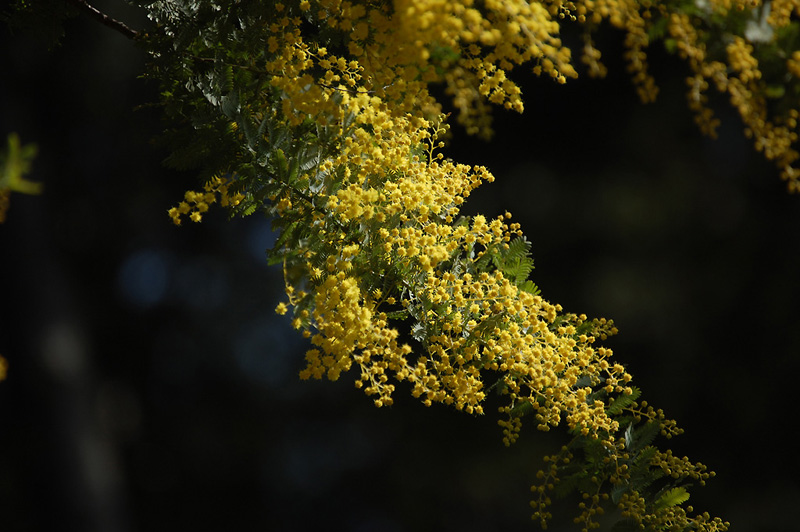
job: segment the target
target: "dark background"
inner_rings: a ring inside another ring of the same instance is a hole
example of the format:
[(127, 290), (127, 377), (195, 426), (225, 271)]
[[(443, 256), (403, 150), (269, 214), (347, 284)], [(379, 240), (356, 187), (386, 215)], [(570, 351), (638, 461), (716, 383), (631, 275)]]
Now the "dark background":
[[(274, 238), (267, 220), (255, 217), (228, 223), (221, 211), (206, 217), (205, 223), (173, 227), (166, 213), (196, 181), (193, 175), (163, 168), (164, 153), (150, 143), (161, 127), (157, 108), (133, 109), (156, 100), (156, 87), (140, 79), (145, 59), (130, 41), (95, 22), (79, 18), (68, 23), (62, 46), (50, 51), (39, 41), (0, 28), (0, 136), (16, 131), (40, 150), (30, 179), (46, 184), (42, 197), (13, 194), (7, 222), (0, 228), (0, 352), (10, 363), (8, 380), (0, 384), (0, 530), (162, 531), (195, 530), (507, 531), (536, 529), (529, 519), (529, 487), (545, 453), (556, 451), (563, 439), (527, 427), (518, 443), (506, 450), (494, 413), (476, 419), (439, 406), (425, 409), (400, 388), (395, 406), (379, 410), (345, 377), (339, 383), (298, 381), (305, 343), (273, 309), (283, 293), (280, 271), (265, 265), (264, 252)], [(563, 86), (518, 75), (527, 96), (524, 117), (498, 113), (496, 138), (492, 145), (457, 135), (448, 155), (460, 161), (488, 165), (498, 180), (476, 191), (465, 210), (493, 216), (510, 210), (532, 242), (537, 268), (532, 276), (546, 297), (570, 310), (614, 319), (621, 333), (609, 342), (652, 404), (662, 408), (687, 431), (669, 447), (709, 465), (719, 476), (691, 496), (693, 505), (732, 522), (736, 531), (793, 531), (800, 494), (795, 432), (800, 324), (800, 197), (787, 195), (775, 168), (756, 153), (722, 100), (716, 105), (724, 122), (717, 142), (699, 136), (685, 105), (682, 64), (653, 50), (652, 67), (662, 92), (656, 105), (640, 105), (619, 58), (621, 36), (609, 31), (602, 40), (611, 72), (606, 80), (579, 79)], [(146, 22), (133, 9), (113, 1), (97, 6), (141, 29)]]

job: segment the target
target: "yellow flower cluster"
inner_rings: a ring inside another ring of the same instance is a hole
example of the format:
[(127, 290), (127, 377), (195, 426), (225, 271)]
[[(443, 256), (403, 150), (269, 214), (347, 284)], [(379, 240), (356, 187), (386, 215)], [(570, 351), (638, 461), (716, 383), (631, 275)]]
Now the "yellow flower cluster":
[[(336, 380), (342, 372), (350, 369), (354, 352), (360, 349), (362, 360), (368, 362), (372, 350), (376, 351), (373, 356), (391, 359), (402, 351), (396, 346), (397, 331), (385, 328), (385, 321), (374, 315), (362, 294), (356, 279), (348, 276), (345, 272), (340, 272), (327, 278), (315, 288), (312, 318), (318, 333), (312, 337), (312, 343), (320, 348), (307, 351), (308, 368), (300, 375), (305, 378), (311, 377), (320, 378), (324, 375), (331, 380)], [(379, 379), (383, 385), (386, 381), (386, 377)]]
[[(795, 101), (787, 101), (789, 109), (785, 114), (773, 115), (766, 99), (762, 73), (754, 54), (755, 42), (748, 42), (748, 38), (770, 45), (777, 39), (778, 29), (787, 27), (800, 16), (800, 4), (795, 0), (711, 0), (697, 4), (698, 12), (691, 17), (681, 8), (662, 2), (642, 2), (631, 0), (548, 0), (549, 12), (554, 16), (566, 17), (588, 24), (582, 60), (589, 68), (590, 75), (603, 76), (606, 68), (599, 62), (600, 52), (593, 46), (589, 30), (604, 21), (625, 31), (626, 59), (640, 98), (645, 102), (654, 100), (658, 91), (653, 78), (648, 74), (646, 52), (653, 34), (658, 35), (662, 22), (666, 22), (670, 43), (688, 63), (693, 73), (687, 80), (689, 87), (688, 102), (702, 131), (713, 137), (719, 123), (708, 106), (707, 90), (711, 86), (727, 94), (744, 121), (746, 134), (753, 138), (755, 146), (778, 165), (790, 191), (800, 193), (800, 170), (794, 166), (800, 157), (797, 150), (797, 116), (800, 105)], [(727, 57), (709, 57), (704, 41), (712, 32), (705, 25), (717, 24), (731, 12), (735, 14), (747, 13), (751, 19), (746, 25), (755, 29), (743, 36), (725, 33), (722, 39), (727, 45)], [(787, 61), (788, 73), (797, 77), (796, 51), (792, 51)]]
[(706, 532), (723, 532), (729, 529), (730, 524), (705, 512), (689, 518), (687, 514), (693, 512), (693, 506), (684, 508), (678, 505), (660, 509), (654, 512), (647, 511), (644, 499), (634, 492), (622, 494), (619, 505), (623, 517), (633, 520), (641, 530), (684, 530), (691, 522), (691, 529)]
[[(441, 83), (451, 98), (459, 119), (472, 134), (491, 135), (489, 103), (523, 111), (521, 92), (508, 75), (518, 64), (533, 64), (533, 71), (562, 81), (577, 75), (570, 63), (571, 55), (558, 38), (560, 18), (570, 18), (591, 26), (606, 21), (626, 32), (626, 58), (642, 101), (652, 101), (659, 91), (648, 72), (646, 53), (654, 20), (666, 20), (668, 34), (679, 54), (687, 60), (694, 73), (689, 79), (689, 103), (702, 130), (713, 136), (718, 123), (706, 102), (709, 85), (728, 93), (760, 150), (779, 164), (791, 190), (800, 187), (800, 174), (792, 165), (797, 160), (795, 119), (792, 114), (771, 120), (757, 84), (762, 77), (750, 43), (738, 36), (730, 36), (726, 62), (709, 59), (694, 19), (663, 4), (628, 0), (597, 0), (528, 2), (520, 0), (490, 1), (477, 4), (472, 0), (397, 0), (393, 2), (332, 0), (309, 0), (276, 5), (280, 16), (265, 26), (270, 84), (282, 91), (281, 112), (288, 125), (297, 127), (307, 118), (341, 126), (344, 143), (338, 160), (324, 160), (324, 170), (343, 166), (348, 174), (354, 169), (340, 163), (351, 156), (350, 146), (372, 144), (372, 149), (353, 155), (358, 174), (347, 178), (359, 186), (367, 175), (375, 174), (387, 148), (383, 135), (405, 136), (409, 141), (401, 150), (424, 141), (417, 133), (438, 118), (442, 108), (427, 89), (431, 83)], [(340, 34), (344, 44), (323, 46), (304, 35), (301, 26), (308, 22)], [(760, 0), (713, 0), (702, 9), (723, 13), (761, 8)], [(587, 30), (582, 57), (592, 75), (604, 75), (606, 70)], [(768, 21), (775, 27), (785, 26), (798, 8), (790, 1), (773, 2)], [(350, 217), (372, 214), (370, 207), (360, 213), (348, 195), (375, 194), (354, 189), (339, 192), (339, 209)], [(374, 130), (359, 127), (344, 133), (353, 115), (362, 127), (367, 119)], [(398, 123), (386, 123), (380, 117), (403, 118), (402, 133)], [(791, 73), (794, 66), (791, 57), (786, 64)], [(203, 214), (195, 209), (194, 219)]]
[[(561, 80), (576, 74), (558, 38), (557, 16), (598, 22), (606, 19), (628, 31), (628, 59), (644, 100), (656, 94), (645, 69), (646, 22), (633, 1), (587, 1), (575, 3), (484, 2), (479, 10), (471, 1), (397, 0), (391, 8), (385, 3), (320, 0), (279, 7), (280, 17), (269, 23), (265, 40), (270, 57), (265, 66), (271, 87), (280, 93), (279, 107), (265, 100), (263, 110), (286, 128), (328, 128), (339, 138), (335, 148), (306, 166), (270, 196), (274, 214), (291, 216), (316, 237), (292, 241), (285, 259), (288, 302), (295, 307), (293, 324), (312, 340), (301, 377), (337, 379), (355, 365), (361, 370), (356, 383), (381, 406), (391, 404), (396, 382), (409, 381), (413, 395), (429, 405), (440, 401), (470, 413), (482, 413), (488, 375), (497, 375), (494, 385), (508, 400), (501, 423), (508, 445), (518, 437), (521, 409), (531, 409), (541, 430), (564, 423), (579, 434), (604, 439), (612, 449), (620, 427), (607, 411), (606, 398), (632, 393), (624, 366), (611, 362), (611, 351), (594, 343), (614, 331), (612, 323), (588, 322), (584, 316), (563, 315), (560, 307), (522, 289), (493, 262), (521, 235), (518, 224), (508, 224), (510, 216), (458, 218), (460, 205), (479, 184), (494, 179), (485, 168), (461, 165), (443, 159), (436, 151), (445, 128), (438, 104), (426, 89), (431, 82), (444, 82), (468, 126), (480, 130), (480, 117), (471, 114), (480, 100), (522, 110), (519, 88), (505, 76), (517, 64), (535, 62), (535, 70)], [(170, 214), (177, 224), (185, 214), (197, 222), (211, 203), (237, 204), (243, 196), (228, 194), (228, 182), (218, 178), (206, 184), (204, 192), (191, 192)], [(304, 36), (299, 14), (344, 35), (347, 51), (337, 46), (336, 53)], [(700, 64), (704, 59), (696, 39), (684, 38), (677, 45)], [(667, 435), (678, 431), (659, 414), (648, 411), (636, 414), (658, 420)], [(584, 55), (600, 74), (599, 54), (588, 39)], [(410, 326), (417, 350), (400, 342), (400, 325)], [(680, 21), (672, 23), (674, 34), (692, 31)], [(284, 302), (276, 310), (282, 314), (289, 310)]]
[(728, 61), (731, 68), (737, 75), (743, 84), (748, 84), (761, 78), (761, 73), (758, 67), (758, 61), (752, 56), (753, 48), (744, 38), (736, 36), (733, 40), (727, 47)]
[[(350, 32), (352, 60), (306, 43), (295, 18), (288, 15), (271, 24), (269, 42), (276, 55), (267, 65), (273, 87), (282, 90), (283, 118), (290, 127), (310, 121), (339, 131), (343, 138), (335, 153), (296, 178), (305, 188), (286, 187), (272, 198), (276, 212), (303, 216), (326, 245), (296, 253), (290, 268), (306, 271), (288, 286), (290, 302), (296, 306), (294, 326), (305, 330), (314, 347), (307, 352), (302, 378), (336, 378), (356, 364), (362, 373), (357, 383), (381, 405), (392, 404), (393, 381), (410, 381), (413, 395), (428, 405), (438, 401), (472, 413), (482, 413), (485, 390), (483, 370), (499, 372), (511, 404), (506, 413), (522, 402), (533, 405), (541, 428), (557, 425), (562, 419), (586, 434), (611, 433), (619, 427), (605, 414), (602, 401), (588, 401), (591, 385), (603, 382), (610, 392), (625, 394), (630, 377), (621, 365), (608, 363), (610, 350), (593, 348), (594, 336), (576, 332), (583, 320), (556, 325), (560, 308), (521, 290), (498, 270), (482, 272), (476, 263), (492, 249), (507, 249), (512, 237), (521, 235), (517, 224), (508, 224), (509, 214), (490, 221), (481, 215), (458, 223), (459, 206), (480, 183), (494, 178), (485, 168), (463, 166), (441, 158), (437, 136), (446, 131), (423, 84), (409, 91), (417, 76), (438, 80), (435, 66), (447, 72), (428, 45), (433, 41), (464, 54), (463, 41), (494, 49), (493, 61), (520, 62), (539, 57), (546, 71), (568, 61), (549, 35), (558, 25), (533, 26), (536, 20), (550, 20), (540, 4), (519, 3), (520, 27), (496, 29), (476, 10), (456, 2), (396, 3), (393, 24), (382, 7), (320, 0), (300, 7), (333, 28)], [(517, 94), (498, 67), (452, 59), (481, 78), (477, 88), (491, 99), (493, 94)], [(417, 322), (421, 353), (401, 344), (388, 312), (392, 308)], [(528, 35), (527, 51), (509, 49), (502, 38), (509, 31)], [(428, 109), (428, 120), (408, 112), (417, 104)], [(502, 3), (488, 4), (492, 14)], [(358, 227), (356, 241), (348, 228)], [(580, 378), (589, 378), (586, 385), (577, 386)], [(476, 47), (471, 54), (473, 60), (482, 49)]]
[(373, 92), (403, 112), (420, 109), (434, 117), (441, 107), (426, 91), (430, 83), (443, 82), (458, 111), (458, 118), (470, 132), (488, 136), (491, 132), (487, 101), (522, 112), (523, 107), (520, 88), (507, 77), (507, 72), (524, 63), (534, 63), (534, 73), (547, 75), (561, 82), (577, 75), (570, 63), (570, 51), (563, 46), (558, 36), (559, 26), (542, 3), (519, 0), (486, 1), (479, 7), (471, 0), (396, 0), (391, 8), (385, 3), (357, 3), (339, 0), (321, 0), (311, 3), (310, 12), (320, 23), (343, 32), (349, 37), (348, 53), (362, 68), (365, 90)]
[[(800, 4), (795, 0), (769, 0), (770, 9), (767, 21), (772, 27), (777, 28), (788, 26), (791, 20), (793, 14), (800, 17)], [(756, 0), (750, 0), (748, 3), (755, 7), (763, 3)]]
[(800, 78), (800, 50), (793, 53), (787, 60), (787, 69), (791, 75), (797, 78)]
[[(577, 473), (585, 475), (581, 488), (582, 500), (578, 505), (581, 514), (574, 521), (583, 525), (582, 531), (599, 528), (598, 518), (604, 514), (604, 506), (608, 505), (610, 489), (602, 485), (609, 482), (618, 494), (619, 500), (617, 506), (622, 516), (635, 522), (641, 528), (647, 530), (684, 530), (688, 529), (712, 532), (727, 530), (730, 524), (707, 514), (688, 516), (694, 511), (691, 506), (684, 508), (671, 504), (655, 505), (654, 509), (635, 488), (636, 477), (641, 479), (644, 471), (657, 470), (658, 476), (688, 480), (703, 485), (715, 475), (703, 464), (691, 462), (687, 457), (676, 457), (670, 450), (662, 451), (649, 445), (642, 449), (632, 448), (624, 436), (614, 441), (598, 441), (603, 448), (602, 459), (593, 463), (594, 470), (588, 470)], [(537, 472), (539, 483), (530, 488), (535, 498), (530, 502), (534, 512), (533, 517), (544, 529), (552, 515), (549, 509), (552, 503), (550, 496), (558, 483), (563, 481), (561, 468), (571, 469), (571, 464), (579, 462), (583, 458), (575, 453), (586, 453), (574, 439), (571, 444), (562, 447), (559, 453), (543, 458), (548, 467)], [(640, 404), (635, 402), (625, 410), (658, 425), (667, 437), (682, 433), (675, 426), (673, 421), (665, 419), (663, 412), (654, 410), (644, 402)]]
[(588, 66), (588, 74), (592, 77), (597, 77), (601, 78), (606, 76), (607, 72), (607, 67), (600, 61), (602, 56), (601, 51), (594, 47), (590, 34), (586, 33), (584, 37), (585, 42), (581, 59), (582, 62)]
[[(409, 0), (381, 1), (305, 0), (276, 5), (277, 16), (264, 25), (266, 56), (262, 62), (269, 89), (263, 92), (264, 101), (248, 103), (258, 120), (271, 120), (264, 142), (277, 144), (272, 131), (288, 132), (293, 141), (269, 148), (259, 186), (271, 187), (265, 209), (284, 224), (280, 247), (270, 253), (283, 259), (288, 300), (275, 309), (281, 315), (294, 308), (292, 322), (313, 344), (305, 355), (304, 379), (337, 379), (352, 368), (360, 371), (355, 383), (380, 406), (392, 405), (396, 383), (409, 382), (411, 393), (425, 404), (444, 403), (469, 413), (482, 414), (488, 389), (496, 389), (507, 401), (500, 409), (505, 444), (517, 440), (523, 414), (530, 411), (542, 431), (563, 423), (578, 437), (602, 441), (614, 485), (630, 479), (624, 462), (630, 458), (618, 420), (609, 411), (613, 400), (633, 394), (630, 375), (598, 341), (616, 332), (612, 323), (569, 314), (535, 294), (520, 280), (519, 227), (507, 214), (493, 219), (459, 216), (461, 205), (477, 186), (494, 179), (487, 169), (453, 163), (438, 153), (446, 127), (441, 108), (427, 87), (440, 82), (468, 131), (489, 136), (488, 104), (523, 111), (520, 89), (507, 75), (515, 66), (532, 63), (534, 71), (562, 82), (575, 75), (569, 51), (560, 42), (558, 18), (569, 18), (590, 25), (606, 21), (626, 31), (627, 60), (642, 99), (650, 102), (658, 92), (647, 70), (646, 52), (653, 17), (667, 17), (666, 31), (693, 70), (690, 104), (710, 134), (715, 124), (706, 104), (709, 82), (728, 92), (766, 156), (791, 165), (797, 116), (779, 127), (766, 119), (766, 108), (751, 96), (760, 74), (749, 43), (732, 38), (725, 62), (708, 60), (704, 44), (689, 17), (636, 0), (595, 0), (530, 2), (519, 0)], [(229, 182), (218, 177), (169, 212), (176, 224), (184, 215), (197, 222), (212, 202), (230, 205), (253, 198), (228, 193)], [(669, 474), (704, 481), (708, 474), (699, 465), (658, 452), (650, 464)], [(624, 411), (636, 421), (650, 420), (668, 437), (681, 431), (659, 411), (635, 402)], [(569, 452), (553, 459), (535, 503), (538, 518), (547, 521), (548, 495)], [(598, 480), (596, 493), (588, 493), (581, 519), (589, 528), (607, 498)], [(606, 73), (588, 33), (584, 45), (584, 61), (595, 75)], [(716, 0), (708, 4), (719, 11), (745, 8), (746, 1)], [(651, 518), (638, 510), (641, 501), (631, 494), (621, 506), (643, 520)], [(314, 152), (287, 171), (289, 153)], [(334, 37), (322, 42), (321, 33), (305, 31), (309, 24)]]
[[(682, 58), (687, 60), (694, 74), (687, 79), (690, 89), (688, 95), (689, 107), (696, 112), (696, 119), (702, 130), (713, 137), (718, 123), (708, 105), (707, 90), (712, 83), (718, 91), (728, 94), (731, 103), (738, 111), (745, 125), (745, 134), (753, 139), (756, 149), (763, 152), (767, 159), (775, 161), (778, 166), (790, 192), (800, 192), (800, 171), (794, 166), (800, 157), (796, 147), (798, 140), (797, 128), (800, 105), (795, 104), (782, 116), (771, 117), (761, 81), (763, 75), (753, 54), (755, 46), (740, 36), (732, 36), (727, 48), (727, 62), (709, 59), (705, 44), (701, 40), (688, 15), (672, 13), (669, 20), (668, 29)], [(788, 24), (792, 11), (784, 9), (782, 19), (772, 10), (770, 24), (777, 27)], [(752, 6), (753, 2), (728, 2), (721, 5), (723, 9), (744, 9)], [(787, 70), (792, 73), (794, 53), (787, 61)]]
[[(590, 347), (595, 337), (577, 333), (575, 324), (553, 327), (560, 308), (517, 288), (500, 272), (456, 275), (457, 267), (441, 268), (441, 264), (468, 249), (504, 244), (510, 238), (509, 227), (499, 219), (489, 222), (477, 215), (469, 228), (462, 225), (455, 229), (429, 220), (420, 231), (404, 227), (389, 231), (382, 227), (367, 236), (382, 268), (394, 268), (418, 274), (408, 277), (402, 288), (386, 293), (362, 290), (357, 283), (358, 270), (348, 261), (362, 249), (343, 250), (341, 258), (327, 257), (329, 276), (314, 274), (313, 262), (308, 264), (313, 281), (314, 308), (304, 326), (317, 330), (311, 338), (316, 347), (307, 353), (308, 366), (301, 375), (305, 378), (336, 378), (355, 361), (360, 365), (362, 374), (357, 384), (370, 393), (379, 393), (378, 404), (390, 404), (394, 386), (386, 384), (390, 370), (398, 381), (407, 380), (412, 383), (412, 394), (428, 405), (439, 401), (470, 412), (482, 413), (481, 403), (485, 397), (482, 370), (496, 371), (504, 376), (504, 385), (513, 405), (524, 401), (534, 406), (541, 429), (559, 424), (563, 415), (569, 426), (578, 428), (584, 434), (616, 431), (619, 427), (605, 414), (602, 401), (589, 402), (590, 386), (577, 386), (580, 378), (589, 376), (592, 382), (603, 382), (609, 392), (629, 393), (626, 383), (631, 379), (620, 364), (609, 364), (610, 350)], [(396, 345), (397, 332), (389, 327), (386, 314), (376, 310), (378, 302), (398, 303), (402, 308), (411, 309), (423, 320), (427, 335), (417, 361), (409, 362), (410, 347)], [(419, 211), (407, 215), (409, 220), (420, 217)], [(425, 206), (412, 198), (411, 205)]]
[(218, 196), (221, 207), (232, 207), (238, 205), (245, 197), (240, 193), (229, 194), (229, 180), (219, 177), (214, 177), (204, 185), (204, 192), (188, 191), (185, 194), (184, 199), (177, 207), (173, 207), (168, 210), (168, 213), (175, 225), (180, 225), (183, 216), (188, 216), (191, 221), (196, 222), (200, 222), (204, 213), (208, 211), (210, 205), (216, 202)]
[(709, 0), (709, 7), (713, 10), (718, 12), (723, 15), (728, 13), (730, 10), (740, 11), (757, 8), (761, 4), (761, 0)]

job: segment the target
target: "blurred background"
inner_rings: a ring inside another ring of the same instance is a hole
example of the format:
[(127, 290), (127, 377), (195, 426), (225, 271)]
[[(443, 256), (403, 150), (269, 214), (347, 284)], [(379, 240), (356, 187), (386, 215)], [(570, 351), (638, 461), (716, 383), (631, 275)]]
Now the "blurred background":
[[(526, 428), (517, 444), (505, 449), (493, 409), (478, 419), (441, 407), (424, 408), (400, 388), (393, 408), (376, 409), (347, 376), (336, 383), (298, 381), (306, 342), (273, 309), (282, 296), (281, 270), (266, 265), (265, 251), (275, 239), (268, 220), (256, 216), (227, 223), (223, 212), (212, 213), (200, 224), (172, 225), (166, 213), (196, 181), (195, 176), (163, 168), (165, 154), (151, 144), (162, 126), (156, 107), (157, 87), (138, 78), (144, 67), (144, 55), (127, 39), (93, 21), (81, 18), (69, 21), (62, 45), (52, 50), (28, 36), (0, 28), (0, 138), (13, 131), (40, 149), (29, 179), (45, 183), (44, 196), (12, 195), (7, 223), (0, 225), (0, 352), (9, 362), (9, 378), (0, 385), (0, 530), (160, 531), (189, 530), (517, 531), (537, 529), (529, 519), (529, 488), (543, 456), (562, 445), (561, 434)], [(620, 35), (609, 31), (600, 41), (610, 72), (607, 80), (578, 79), (562, 87), (518, 73), (527, 100), (524, 117), (498, 112), (493, 144), (457, 135), (446, 154), (461, 162), (488, 165), (498, 179), (475, 192), (465, 211), (495, 216), (509, 210), (531, 240), (537, 268), (532, 276), (545, 297), (571, 311), (614, 319), (621, 333), (608, 342), (650, 401), (687, 430), (669, 446), (719, 473), (707, 487), (694, 489), (691, 504), (732, 522), (737, 531), (794, 531), (800, 494), (795, 390), (800, 366), (800, 197), (788, 196), (775, 168), (755, 152), (723, 100), (715, 103), (723, 124), (716, 142), (700, 136), (684, 103), (684, 66), (654, 49), (650, 64), (662, 91), (657, 104), (641, 105), (624, 70)], [(146, 23), (134, 9), (116, 1), (96, 4), (137, 29)], [(575, 530), (566, 518), (554, 530)], [(571, 515), (570, 502), (556, 505)]]

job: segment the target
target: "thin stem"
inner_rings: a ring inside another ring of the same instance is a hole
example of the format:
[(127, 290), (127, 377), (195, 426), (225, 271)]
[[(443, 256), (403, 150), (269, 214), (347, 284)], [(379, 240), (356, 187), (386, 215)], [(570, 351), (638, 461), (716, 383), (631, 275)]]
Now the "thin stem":
[(136, 39), (140, 33), (132, 29), (122, 22), (108, 16), (86, 2), (86, 0), (65, 0), (74, 5), (79, 9), (106, 26), (117, 31), (129, 39)]

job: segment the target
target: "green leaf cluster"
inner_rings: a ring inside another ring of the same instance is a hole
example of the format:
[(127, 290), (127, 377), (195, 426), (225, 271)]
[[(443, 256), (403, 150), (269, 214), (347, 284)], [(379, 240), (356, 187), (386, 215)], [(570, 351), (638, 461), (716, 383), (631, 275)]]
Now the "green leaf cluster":
[[(253, 145), (257, 143), (253, 135), (263, 121), (264, 110), (241, 106), (241, 102), (270, 101), (270, 88), (263, 66), (267, 59), (260, 33), (252, 28), (275, 16), (274, 7), (268, 2), (240, 1), (215, 1), (191, 2), (165, 0), (150, 3), (147, 14), (156, 26), (141, 37), (142, 46), (149, 52), (150, 60), (145, 76), (161, 83), (161, 103), (168, 126), (160, 139), (171, 152), (166, 162), (177, 169), (200, 169), (202, 178), (239, 169), (252, 155)], [(242, 120), (243, 130), (249, 136), (247, 143), (251, 150), (241, 150), (240, 134), (232, 122), (245, 115), (249, 120)]]
[(534, 268), (534, 263), (531, 253), (531, 243), (523, 235), (514, 239), (505, 246), (497, 244), (489, 246), (475, 261), (472, 273), (491, 270), (490, 265), (503, 273), (504, 277), (510, 280), (519, 288), (534, 295), (539, 294), (539, 288), (529, 278)]
[[(549, 458), (552, 470), (543, 485), (557, 497), (564, 498), (577, 493), (585, 502), (581, 506), (584, 510), (581, 519), (591, 528), (595, 516), (609, 512), (612, 521), (611, 530), (618, 532), (637, 530), (674, 530), (683, 532), (693, 530), (723, 530), (728, 526), (718, 520), (708, 520), (706, 516), (689, 517), (690, 508), (682, 507), (690, 498), (689, 488), (696, 482), (702, 484), (710, 474), (705, 472), (704, 466), (683, 461), (675, 462), (670, 452), (662, 452), (655, 444), (659, 435), (676, 433), (668, 425), (662, 415), (644, 407), (645, 403), (637, 403), (642, 391), (634, 387), (631, 393), (608, 398), (606, 411), (623, 427), (615, 445), (601, 438), (582, 435), (578, 430), (572, 430), (573, 438), (558, 455)], [(604, 392), (597, 392), (590, 396), (589, 402), (605, 396)], [(622, 513), (613, 510), (623, 508)]]

